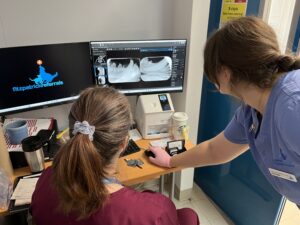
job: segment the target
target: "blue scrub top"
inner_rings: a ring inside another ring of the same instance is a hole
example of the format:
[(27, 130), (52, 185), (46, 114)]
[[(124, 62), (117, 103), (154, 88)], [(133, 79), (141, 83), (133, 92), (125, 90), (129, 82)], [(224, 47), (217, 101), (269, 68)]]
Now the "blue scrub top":
[[(258, 119), (256, 110), (247, 105), (243, 105), (238, 108), (233, 118), (224, 131), (225, 137), (231, 142), (239, 144), (249, 144), (251, 151), (258, 166), (268, 180), (278, 192), (297, 204), (300, 205), (300, 70), (296, 70), (288, 73), (278, 79), (272, 90), (266, 106), (265, 112), (261, 121)], [(289, 174), (293, 174), (296, 178), (298, 182), (295, 182), (271, 175), (269, 168), (281, 171)]]

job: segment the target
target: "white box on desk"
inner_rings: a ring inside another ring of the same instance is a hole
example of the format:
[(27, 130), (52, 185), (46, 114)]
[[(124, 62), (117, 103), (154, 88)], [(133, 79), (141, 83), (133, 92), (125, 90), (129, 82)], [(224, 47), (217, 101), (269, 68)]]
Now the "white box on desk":
[(154, 95), (141, 95), (138, 99), (135, 114), (135, 119), (139, 130), (144, 139), (149, 139), (170, 137), (171, 120), (174, 110), (173, 104), (171, 98), (169, 94), (156, 94)]

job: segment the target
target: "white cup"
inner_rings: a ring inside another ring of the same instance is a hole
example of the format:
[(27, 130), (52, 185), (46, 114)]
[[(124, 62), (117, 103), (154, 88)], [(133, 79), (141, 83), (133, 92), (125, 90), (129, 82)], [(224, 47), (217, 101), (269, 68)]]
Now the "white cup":
[(188, 115), (184, 112), (175, 112), (172, 116), (172, 131), (173, 137), (175, 140), (179, 140), (183, 139), (187, 140), (188, 138), (188, 127), (187, 123), (188, 119)]

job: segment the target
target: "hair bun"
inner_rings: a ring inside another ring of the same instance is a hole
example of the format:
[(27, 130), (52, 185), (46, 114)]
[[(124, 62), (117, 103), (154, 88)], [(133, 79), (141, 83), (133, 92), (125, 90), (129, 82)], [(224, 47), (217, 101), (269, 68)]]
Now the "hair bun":
[(296, 68), (297, 68), (297, 64), (299, 64), (300, 62), (293, 57), (288, 55), (283, 55), (279, 57), (277, 61), (277, 64), (280, 69), (281, 70), (285, 72), (293, 70)]

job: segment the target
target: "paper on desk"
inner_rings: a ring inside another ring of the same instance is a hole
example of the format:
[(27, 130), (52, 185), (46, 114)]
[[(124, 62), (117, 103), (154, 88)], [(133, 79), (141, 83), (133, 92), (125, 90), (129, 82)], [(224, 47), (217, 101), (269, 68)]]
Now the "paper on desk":
[(153, 146), (164, 148), (167, 146), (167, 142), (171, 141), (171, 139), (169, 138), (164, 138), (162, 139), (161, 139), (150, 141), (150, 145)]
[(11, 200), (16, 200), (15, 203), (16, 207), (18, 205), (27, 204), (31, 203), (31, 198), (35, 188), (37, 182), (39, 178), (29, 178), (25, 179), (20, 179), (11, 197)]
[(16, 199), (14, 205), (15, 206), (19, 206), (29, 204), (31, 203), (31, 198), (29, 199)]
[[(27, 121), (28, 125), (28, 130), (29, 136), (35, 135), (42, 129), (50, 129), (53, 123), (53, 119), (24, 119)], [(22, 147), (21, 144), (17, 145), (14, 145), (10, 144), (9, 138), (8, 138), (6, 134), (5, 134), (5, 138), (9, 153), (10, 152), (20, 152), (22, 151)], [(10, 119), (5, 119), (3, 126), (5, 132), (5, 126), (10, 123), (17, 120), (19, 120), (22, 118), (12, 118)]]
[(129, 131), (129, 135), (130, 139), (133, 139), (131, 140), (136, 141), (142, 139), (142, 137), (138, 130), (137, 129), (133, 129)]

